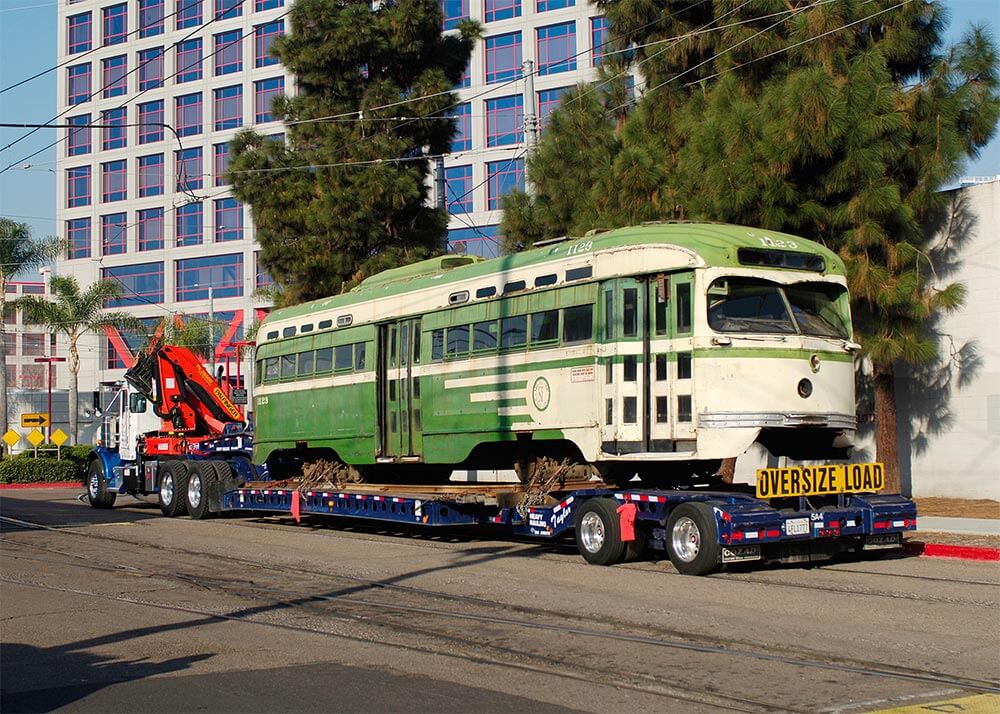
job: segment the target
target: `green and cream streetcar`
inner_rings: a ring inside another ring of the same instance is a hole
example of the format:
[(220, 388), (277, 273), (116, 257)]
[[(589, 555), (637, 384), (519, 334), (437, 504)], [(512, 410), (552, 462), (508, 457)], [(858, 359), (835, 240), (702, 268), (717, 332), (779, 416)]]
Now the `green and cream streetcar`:
[(451, 254), (375, 275), (347, 293), (271, 312), (259, 332), (256, 360), (254, 459), (278, 477), (310, 461), (340, 462), (368, 480), (443, 479), (455, 468), (516, 468), (525, 479), (543, 458), (568, 459), (583, 470), (617, 483), (638, 474), (647, 484), (664, 485), (714, 473), (720, 459), (739, 455), (757, 442), (775, 455), (810, 459), (843, 458), (852, 444), (855, 420), (852, 332), (844, 267), (837, 255), (813, 241), (768, 231), (722, 224), (665, 223), (644, 225), (551, 242), (528, 251), (491, 260)]

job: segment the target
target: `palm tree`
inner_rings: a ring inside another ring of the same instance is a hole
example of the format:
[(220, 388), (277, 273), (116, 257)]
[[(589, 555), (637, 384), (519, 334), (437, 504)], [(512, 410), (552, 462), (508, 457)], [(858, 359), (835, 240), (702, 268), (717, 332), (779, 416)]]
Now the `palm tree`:
[(108, 327), (138, 331), (143, 328), (141, 322), (125, 312), (110, 312), (103, 310), (106, 303), (121, 297), (121, 289), (118, 284), (110, 280), (100, 280), (82, 291), (76, 279), (70, 276), (56, 276), (50, 280), (50, 295), (54, 301), (38, 296), (25, 296), (17, 300), (17, 304), (34, 323), (45, 325), (51, 333), (60, 333), (66, 336), (68, 344), (68, 365), (71, 376), (71, 385), (69, 391), (69, 417), (72, 444), (77, 442), (78, 424), (78, 376), (80, 366), (78, 348), (78, 340), (86, 334), (103, 330)]
[[(41, 266), (56, 256), (60, 242), (53, 238), (41, 240), (33, 240), (28, 224), (16, 222), (8, 218), (0, 218), (0, 315), (5, 315), (7, 310), (6, 298), (8, 285), (20, 272), (33, 270)], [(8, 426), (7, 377), (5, 368), (0, 368), (0, 433), (6, 433)], [(0, 367), (6, 364), (5, 320), (0, 319)]]

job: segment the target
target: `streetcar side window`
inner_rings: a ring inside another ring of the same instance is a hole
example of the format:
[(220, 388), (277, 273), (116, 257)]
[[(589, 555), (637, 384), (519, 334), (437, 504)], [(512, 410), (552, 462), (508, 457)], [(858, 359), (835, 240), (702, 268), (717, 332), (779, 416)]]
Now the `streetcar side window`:
[(623, 291), (622, 321), (623, 329), (623, 336), (628, 337), (632, 337), (638, 335), (638, 290), (635, 288), (625, 288)]
[(593, 311), (593, 305), (584, 305), (563, 309), (563, 343), (582, 343), (591, 341), (592, 337)]
[(676, 305), (677, 309), (676, 314), (676, 327), (678, 333), (690, 332), (691, 328), (691, 283), (678, 283), (676, 289)]
[(444, 329), (436, 329), (431, 332), (431, 361), (442, 361), (444, 354)]
[(479, 352), (496, 350), (497, 344), (497, 320), (490, 320), (481, 322), (475, 323), (473, 327), (473, 351)]
[(256, 387), (263, 383), (264, 375), (264, 360), (257, 360), (255, 366), (255, 376), (254, 383)]
[(467, 355), (469, 348), (469, 328), (467, 324), (461, 326), (451, 327), (447, 329), (447, 356), (450, 358), (461, 357)]
[(313, 351), (308, 351), (299, 354), (298, 375), (301, 377), (311, 376), (314, 370), (315, 352)]
[(504, 318), (501, 322), (501, 350), (510, 350), (522, 348), (526, 345), (527, 339), (527, 317), (523, 315)]
[(355, 361), (354, 366), (355, 371), (362, 372), (365, 370), (366, 353), (366, 343), (361, 342), (354, 345), (354, 357)]
[(547, 310), (531, 314), (531, 342), (532, 346), (545, 343), (550, 343), (558, 340), (558, 328), (559, 314), (558, 310)]
[(604, 294), (604, 320), (605, 326), (604, 335), (606, 342), (614, 338), (614, 296), (613, 291), (607, 290)]
[(340, 345), (335, 348), (334, 355), (334, 365), (335, 371), (351, 370), (353, 359), (353, 345)]
[(294, 377), (296, 373), (297, 365), (297, 355), (294, 354), (290, 355), (284, 355), (281, 357), (280, 370), (280, 377), (283, 379)]
[(332, 348), (324, 348), (316, 350), (315, 369), (316, 373), (323, 373), (331, 371), (333, 364), (333, 352)]
[(277, 381), (279, 373), (278, 357), (269, 357), (264, 362), (264, 380), (266, 383)]

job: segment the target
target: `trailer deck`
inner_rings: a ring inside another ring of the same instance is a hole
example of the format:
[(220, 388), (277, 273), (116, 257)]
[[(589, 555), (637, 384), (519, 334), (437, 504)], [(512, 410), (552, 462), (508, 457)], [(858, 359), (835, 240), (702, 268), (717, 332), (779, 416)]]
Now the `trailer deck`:
[(618, 514), (619, 523), (605, 522), (598, 527), (601, 539), (614, 538), (656, 551), (670, 552), (668, 525), (672, 513), (683, 504), (712, 516), (703, 538), (707, 547), (718, 547), (718, 564), (760, 560), (809, 560), (847, 550), (856, 551), (902, 547), (902, 533), (916, 529), (916, 506), (910, 499), (897, 495), (839, 493), (835, 501), (814, 509), (804, 496), (796, 508), (777, 508), (746, 493), (732, 491), (623, 489), (589, 483), (584, 487), (566, 488), (548, 495), (543, 505), (525, 505), (516, 484), (451, 484), (443, 486), (359, 485), (341, 488), (300, 490), (289, 485), (269, 485), (265, 482), (226, 492), (222, 499), (223, 510), (334, 516), (434, 527), (479, 526), (501, 528), (512, 535), (546, 539), (560, 538), (578, 527), (585, 510), (592, 510), (594, 500), (605, 501), (604, 512)]

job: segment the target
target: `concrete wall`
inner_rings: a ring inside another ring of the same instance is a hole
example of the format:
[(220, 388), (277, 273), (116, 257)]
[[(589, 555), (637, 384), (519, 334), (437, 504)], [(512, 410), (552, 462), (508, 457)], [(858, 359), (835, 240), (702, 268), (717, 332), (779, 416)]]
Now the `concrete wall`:
[(967, 186), (952, 192), (952, 215), (936, 236), (938, 274), (942, 284), (957, 281), (965, 284), (967, 295), (964, 307), (955, 314), (941, 318), (935, 328), (940, 338), (940, 362), (922, 370), (899, 370), (896, 385), (899, 408), (903, 482), (910, 485), (914, 496), (945, 496), (1000, 499), (1000, 291), (1000, 177), (990, 182)]

